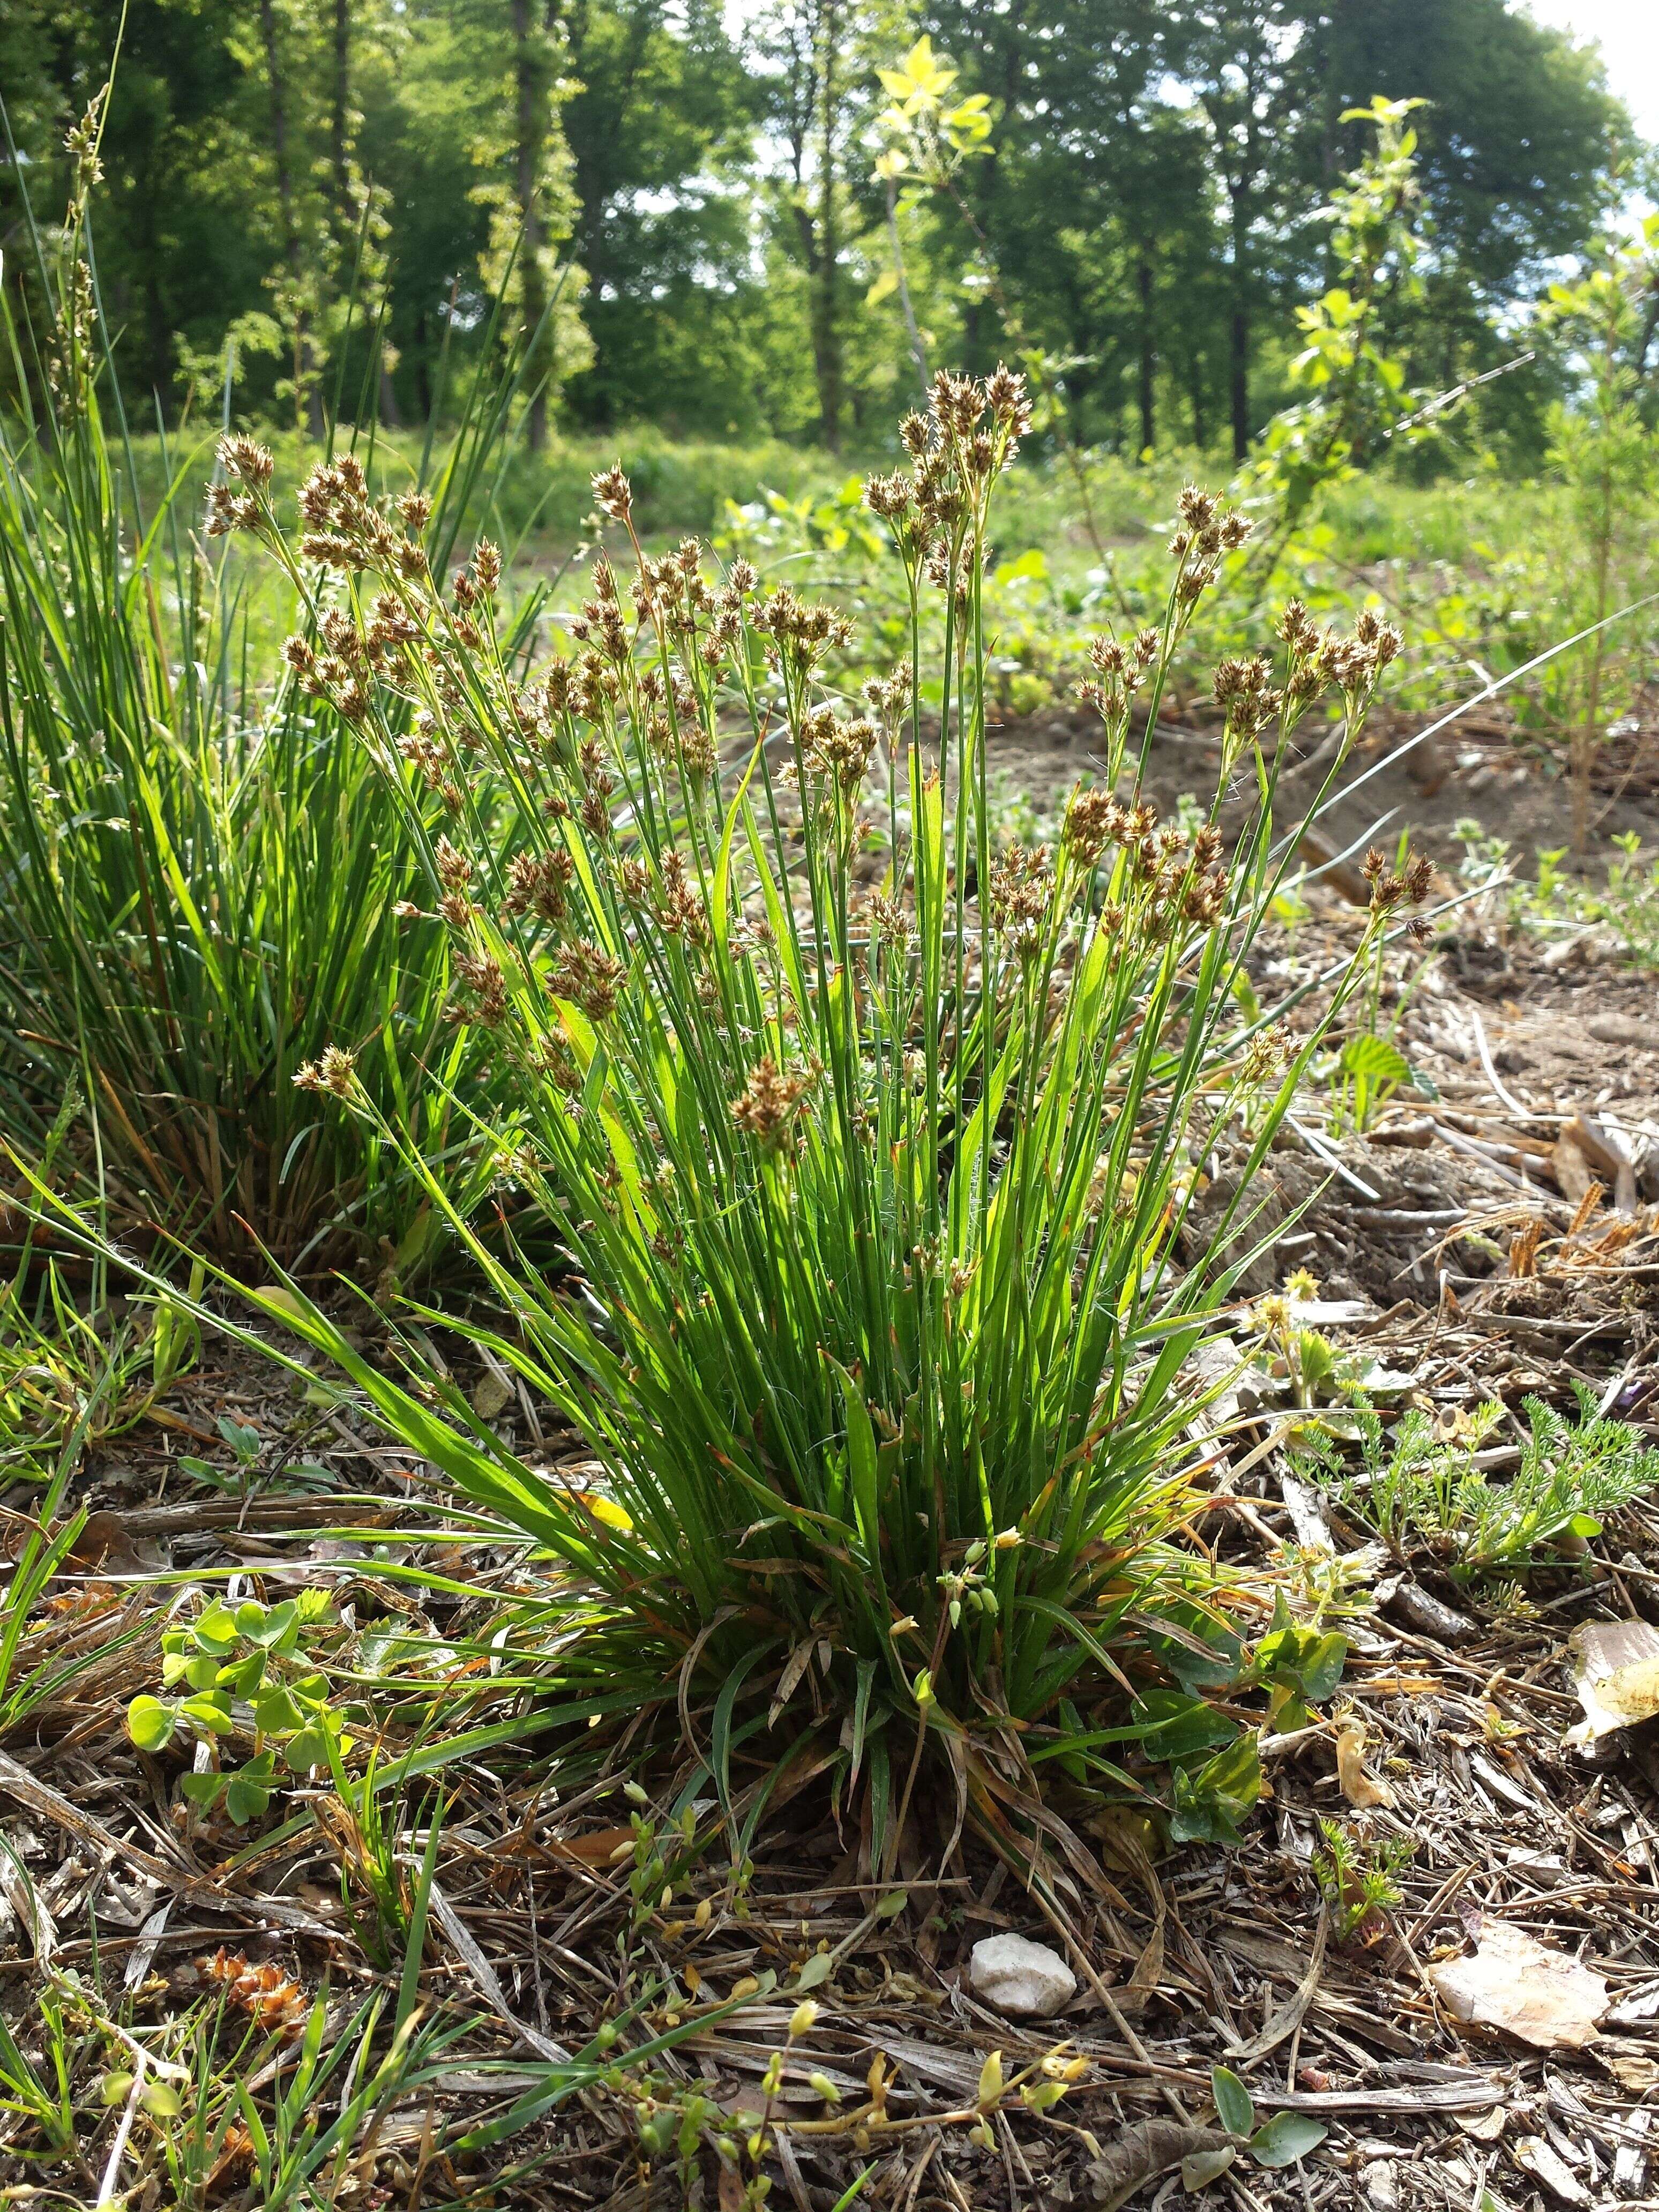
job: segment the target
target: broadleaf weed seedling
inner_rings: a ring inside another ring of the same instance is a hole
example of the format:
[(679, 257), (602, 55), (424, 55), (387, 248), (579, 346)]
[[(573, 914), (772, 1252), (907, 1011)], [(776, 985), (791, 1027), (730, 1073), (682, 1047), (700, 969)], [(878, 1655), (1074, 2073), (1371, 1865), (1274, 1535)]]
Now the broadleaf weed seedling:
[[(162, 1632), (162, 1691), (179, 1690), (175, 1698), (142, 1692), (128, 1705), (127, 1730), (136, 1746), (152, 1754), (161, 1753), (180, 1735), (207, 1750), (207, 1764), (178, 1778), (180, 1796), (200, 1814), (222, 1802), (228, 1819), (239, 1826), (264, 1815), (283, 1774), (296, 1782), (335, 1764), (350, 1746), (327, 1678), (315, 1665), (315, 1644), (337, 1627), (337, 1619), (325, 1593), (308, 1589), (270, 1607), (252, 1598), (233, 1607), (216, 1597), (193, 1620)], [(222, 1766), (220, 1747), (239, 1731), (239, 1706), (254, 1741), (251, 1757), (228, 1771)]]

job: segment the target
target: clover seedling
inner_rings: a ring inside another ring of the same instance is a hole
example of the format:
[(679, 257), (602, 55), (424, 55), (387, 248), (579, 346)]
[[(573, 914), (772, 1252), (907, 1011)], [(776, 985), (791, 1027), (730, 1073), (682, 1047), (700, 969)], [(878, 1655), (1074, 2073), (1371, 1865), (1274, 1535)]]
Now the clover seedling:
[[(209, 1765), (179, 1778), (180, 1793), (204, 1812), (223, 1796), (228, 1818), (239, 1826), (264, 1814), (277, 1783), (277, 1760), (295, 1779), (328, 1764), (331, 1739), (341, 1753), (349, 1747), (337, 1711), (330, 1705), (328, 1680), (311, 1665), (306, 1649), (307, 1637), (335, 1622), (333, 1609), (322, 1592), (308, 1591), (270, 1607), (250, 1599), (232, 1608), (216, 1597), (192, 1623), (168, 1630), (162, 1638), (162, 1687), (177, 1696), (140, 1695), (132, 1700), (127, 1713), (128, 1733), (138, 1748), (156, 1754), (181, 1734), (209, 1747)], [(240, 1726), (255, 1738), (253, 1755), (229, 1771), (220, 1766), (217, 1746)]]

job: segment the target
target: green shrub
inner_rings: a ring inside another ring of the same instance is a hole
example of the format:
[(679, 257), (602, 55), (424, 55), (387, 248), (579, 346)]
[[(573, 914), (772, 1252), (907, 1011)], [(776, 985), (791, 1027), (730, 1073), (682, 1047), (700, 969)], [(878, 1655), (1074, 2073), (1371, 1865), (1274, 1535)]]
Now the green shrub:
[[(489, 1028), (505, 1079), (489, 1133), (502, 1170), (561, 1225), (562, 1273), (486, 1249), (452, 1207), (504, 1317), (460, 1328), (572, 1422), (593, 1456), (588, 1480), (567, 1485), (514, 1459), (410, 1340), (407, 1388), (363, 1360), (326, 1316), (290, 1295), (264, 1309), (339, 1363), (409, 1447), (547, 1547), (573, 1578), (574, 1632), (559, 1661), (567, 1719), (653, 1711), (673, 1738), (696, 1707), (722, 1797), (736, 1748), (787, 1711), (796, 1774), (825, 1770), (842, 1794), (867, 1781), (875, 1834), (889, 1841), (928, 1753), (983, 1829), (1006, 1836), (1029, 1820), (1040, 1771), (1096, 1790), (1143, 1790), (1149, 1754), (1175, 1762), (1177, 1833), (1230, 1835), (1255, 1786), (1250, 1739), (1187, 1693), (1203, 1681), (1257, 1681), (1201, 1558), (1173, 1540), (1194, 1503), (1184, 1433), (1200, 1401), (1184, 1366), (1250, 1251), (1243, 1200), (1199, 1238), (1189, 1205), (1224, 1140), (1261, 1160), (1315, 1047), (1240, 1018), (1234, 986), (1290, 850), (1273, 840), (1273, 799), (1284, 732), (1322, 696), (1358, 726), (1398, 638), (1372, 620), (1339, 640), (1286, 610), (1281, 678), (1259, 657), (1217, 672), (1227, 729), (1221, 784), (1192, 831), (1161, 824), (1129, 785), (1173, 653), (1243, 524), (1189, 490), (1161, 624), (1094, 647), (1107, 778), (1071, 799), (1056, 850), (992, 844), (981, 591), (991, 495), (1024, 416), (1020, 381), (1002, 372), (986, 388), (941, 379), (931, 416), (906, 428), (914, 468), (866, 489), (897, 549), (911, 621), (907, 655), (849, 714), (821, 680), (846, 618), (785, 588), (763, 594), (745, 562), (711, 579), (695, 543), (621, 580), (601, 562), (575, 632), (579, 651), (530, 681), (496, 645), (500, 556), (483, 544), (447, 599), (429, 584), (418, 505), (381, 510), (350, 460), (319, 469), (302, 492), (300, 546), (279, 529), (260, 449), (230, 441), (223, 511), (275, 551), (332, 642), (289, 646), (301, 684), (352, 725), (425, 859), (468, 1019)], [(348, 1049), (324, 1054), (307, 1079), (394, 1143)], [(1362, 952), (1423, 885), (1381, 870)], [(1219, 828), (1223, 791), (1242, 772), (1261, 799), (1230, 852)], [(921, 736), (921, 689), (935, 685), (948, 740), (942, 776)], [(629, 484), (607, 471), (595, 495), (631, 530)]]

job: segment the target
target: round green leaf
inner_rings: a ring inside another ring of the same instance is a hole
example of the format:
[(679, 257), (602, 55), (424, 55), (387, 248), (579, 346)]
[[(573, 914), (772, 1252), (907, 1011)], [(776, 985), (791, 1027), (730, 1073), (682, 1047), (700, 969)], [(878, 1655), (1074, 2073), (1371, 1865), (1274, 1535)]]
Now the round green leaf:
[(1326, 2125), (1305, 2114), (1286, 2111), (1277, 2114), (1250, 2138), (1248, 2148), (1257, 2164), (1267, 2168), (1279, 2168), (1293, 2164), (1316, 2148), (1328, 2134)]
[(144, 1694), (133, 1698), (127, 1711), (127, 1727), (130, 1736), (137, 1747), (152, 1753), (163, 1749), (170, 1740), (175, 1725), (175, 1711), (152, 1695)]
[(179, 1709), (179, 1715), (205, 1734), (222, 1735), (228, 1733), (232, 1725), (229, 1699), (217, 1691), (194, 1696), (183, 1701)]
[(1196, 2195), (1224, 2173), (1235, 2162), (1238, 2154), (1237, 2145), (1230, 2143), (1217, 2148), (1193, 2153), (1182, 2161), (1180, 2171), (1182, 2191)]
[(261, 1816), (269, 1806), (272, 1792), (266, 1784), (243, 1770), (230, 1777), (226, 1793), (226, 1808), (228, 1818), (239, 1826)]

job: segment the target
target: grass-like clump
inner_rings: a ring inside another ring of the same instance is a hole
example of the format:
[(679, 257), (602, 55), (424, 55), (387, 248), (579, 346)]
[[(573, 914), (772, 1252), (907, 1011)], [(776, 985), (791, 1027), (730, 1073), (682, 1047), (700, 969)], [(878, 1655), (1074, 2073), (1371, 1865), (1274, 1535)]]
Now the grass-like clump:
[[(1104, 773), (1072, 797), (1055, 849), (994, 845), (985, 751), (988, 648), (981, 603), (994, 491), (1025, 424), (1021, 381), (1003, 372), (982, 386), (946, 375), (903, 434), (910, 466), (866, 488), (900, 566), (910, 619), (907, 656), (848, 701), (823, 678), (847, 618), (734, 566), (711, 575), (697, 544), (653, 559), (632, 538), (630, 488), (619, 470), (595, 478), (599, 501), (635, 547), (631, 576), (599, 562), (568, 656), (533, 673), (499, 634), (500, 558), (485, 543), (446, 592), (432, 574), (422, 497), (378, 503), (349, 455), (319, 466), (301, 491), (297, 544), (279, 522), (263, 449), (229, 440), (214, 524), (261, 538), (285, 567), (312, 619), (287, 650), (295, 690), (349, 726), (422, 857), (467, 1022), (489, 1032), (503, 1103), (487, 1127), (499, 1173), (560, 1226), (555, 1271), (478, 1238), (410, 1135), (379, 1114), (349, 1048), (330, 1045), (300, 1079), (398, 1146), (485, 1276), (501, 1319), (461, 1327), (572, 1424), (592, 1456), (585, 1482), (559, 1483), (515, 1459), (410, 1343), (406, 1384), (366, 1361), (324, 1311), (284, 1298), (280, 1316), (354, 1377), (397, 1436), (563, 1563), (580, 1629), (561, 1661), (569, 1715), (653, 1715), (662, 1740), (696, 1744), (723, 1793), (738, 1755), (869, 1794), (872, 1832), (885, 1850), (930, 1752), (958, 1810), (1006, 1844), (1028, 1827), (1052, 1773), (1087, 1793), (1148, 1794), (1151, 1762), (1176, 1759), (1189, 1832), (1203, 1832), (1204, 1771), (1238, 1790), (1249, 1743), (1186, 1692), (1246, 1674), (1246, 1656), (1204, 1559), (1176, 1534), (1199, 1504), (1187, 1431), (1200, 1403), (1183, 1369), (1250, 1247), (1243, 1198), (1198, 1237), (1190, 1208), (1218, 1146), (1239, 1148), (1246, 1192), (1316, 1045), (1241, 1013), (1240, 969), (1286, 862), (1273, 802), (1291, 728), (1318, 701), (1356, 730), (1398, 638), (1372, 617), (1339, 638), (1288, 606), (1276, 652), (1224, 661), (1214, 683), (1227, 721), (1222, 774), (1201, 822), (1166, 825), (1138, 793), (1138, 763), (1173, 655), (1246, 525), (1201, 492), (1185, 493), (1163, 622), (1093, 650)], [(1424, 886), (1379, 867), (1362, 951)], [(941, 698), (937, 743), (918, 703), (925, 684)]]
[[(250, 1232), (293, 1261), (307, 1253), (365, 1254), (410, 1272), (427, 1247), (429, 1217), (398, 1161), (367, 1125), (320, 1114), (292, 1078), (330, 1040), (349, 1043), (378, 1103), (438, 1158), (450, 1141), (441, 1118), (422, 1120), (422, 1066), (465, 1085), (468, 1054), (446, 1019), (447, 949), (441, 927), (404, 920), (423, 883), (392, 795), (325, 702), (270, 689), (259, 641), (271, 610), (252, 620), (244, 570), (194, 526), (195, 462), (168, 459), (164, 489), (143, 497), (84, 246), (86, 193), (78, 189), (62, 230), (31, 235), (46, 328), (7, 315), (7, 337), (39, 404), (0, 421), (0, 1133), (28, 1161), (50, 1158), (59, 1188), (98, 1198), (120, 1227), (155, 1218), (211, 1253), (247, 1252)], [(477, 490), (490, 431), (473, 420), (427, 469), (439, 553)]]

